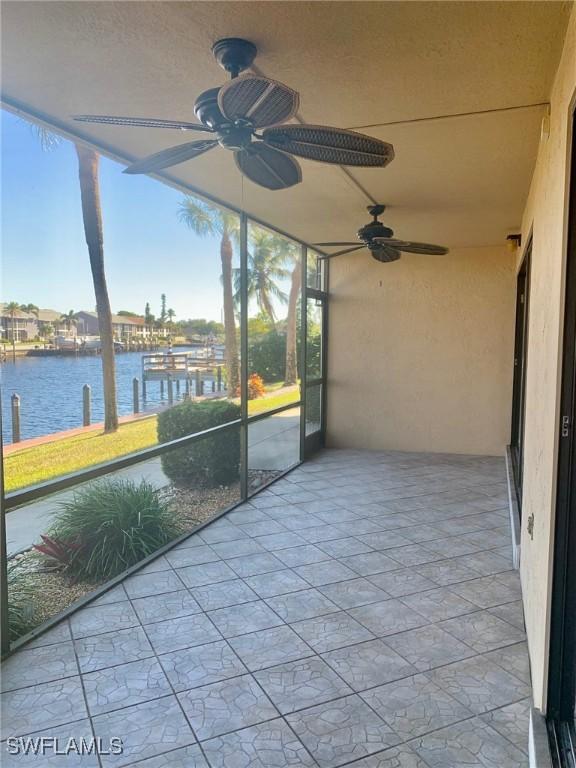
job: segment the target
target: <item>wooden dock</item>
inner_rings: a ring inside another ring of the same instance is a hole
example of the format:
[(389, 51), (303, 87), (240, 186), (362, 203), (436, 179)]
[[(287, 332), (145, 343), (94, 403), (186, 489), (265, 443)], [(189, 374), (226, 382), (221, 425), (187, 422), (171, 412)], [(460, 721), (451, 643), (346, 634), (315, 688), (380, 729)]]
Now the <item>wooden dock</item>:
[(189, 352), (179, 353), (169, 352), (165, 353), (148, 354), (142, 356), (142, 396), (145, 401), (147, 394), (147, 385), (151, 382), (159, 382), (161, 399), (164, 395), (164, 387), (167, 387), (168, 402), (173, 403), (174, 393), (179, 397), (182, 382), (186, 397), (199, 397), (210, 394), (217, 394), (223, 392), (223, 372), (224, 364), (223, 360), (207, 356), (200, 356)]

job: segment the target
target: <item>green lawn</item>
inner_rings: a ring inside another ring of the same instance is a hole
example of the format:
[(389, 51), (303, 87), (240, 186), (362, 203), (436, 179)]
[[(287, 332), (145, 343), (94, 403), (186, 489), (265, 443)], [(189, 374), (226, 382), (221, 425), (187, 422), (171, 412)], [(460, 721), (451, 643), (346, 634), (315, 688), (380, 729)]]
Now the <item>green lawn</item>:
[[(121, 425), (116, 433), (106, 434), (96, 431), (27, 448), (14, 452), (4, 458), (4, 474), (5, 490), (9, 492), (63, 475), (131, 453), (156, 444), (157, 440), (157, 420), (155, 416)], [(298, 387), (291, 390), (269, 395), (260, 399), (249, 401), (249, 414), (254, 415), (286, 405), (299, 399)], [(273, 392), (282, 385), (271, 385), (267, 390)]]

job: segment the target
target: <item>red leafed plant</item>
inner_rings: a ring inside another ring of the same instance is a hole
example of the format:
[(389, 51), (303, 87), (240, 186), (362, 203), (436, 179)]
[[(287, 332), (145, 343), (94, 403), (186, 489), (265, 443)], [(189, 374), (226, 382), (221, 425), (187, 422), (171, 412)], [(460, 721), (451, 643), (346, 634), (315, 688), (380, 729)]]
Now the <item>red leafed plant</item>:
[(48, 557), (67, 567), (70, 565), (74, 556), (81, 548), (80, 544), (62, 540), (41, 534), (42, 544), (34, 544), (35, 549)]
[[(256, 373), (252, 373), (248, 378), (248, 383), (247, 392), (248, 400), (256, 399), (265, 395), (266, 391), (264, 382), (261, 376)], [(239, 398), (241, 389), (239, 384), (235, 392), (235, 396)]]

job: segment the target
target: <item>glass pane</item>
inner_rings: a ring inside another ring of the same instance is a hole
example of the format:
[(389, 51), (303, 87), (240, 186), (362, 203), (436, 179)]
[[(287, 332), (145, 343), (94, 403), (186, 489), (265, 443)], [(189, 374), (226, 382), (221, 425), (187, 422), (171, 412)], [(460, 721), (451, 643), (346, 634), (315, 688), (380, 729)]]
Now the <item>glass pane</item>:
[[(58, 613), (171, 541), (185, 534), (240, 500), (239, 464), (240, 458), (239, 428), (232, 428), (161, 456), (10, 511), (6, 517), (9, 563), (9, 602), (12, 640)], [(135, 609), (148, 610), (146, 597), (187, 587), (187, 567), (198, 562), (192, 546), (198, 539), (184, 541), (139, 573), (154, 573), (154, 578), (135, 577), (128, 588)], [(126, 600), (121, 589), (109, 597)]]
[(306, 436), (318, 431), (321, 429), (322, 403), (322, 384), (309, 386), (306, 391), (306, 409), (305, 413), (306, 417)]
[(249, 424), (248, 429), (248, 483), (249, 493), (253, 493), (294, 465), (300, 461), (300, 406)]
[[(160, 413), (182, 400), (239, 402), (239, 320), (234, 302), (234, 272), (239, 266), (239, 218), (234, 214), (184, 194), (148, 177), (124, 175), (122, 165), (103, 157), (96, 158), (104, 235), (104, 260), (107, 288), (113, 312), (115, 402), (112, 392), (104, 396), (104, 371), (94, 285), (89, 263), (80, 198), (79, 159), (73, 143), (2, 111), (2, 285), (0, 327), (6, 361), (2, 366), (2, 414), (5, 449), (5, 485), (8, 492), (157, 444)], [(119, 427), (104, 434), (105, 400), (120, 419)]]
[(319, 255), (314, 251), (308, 248), (307, 255), (307, 287), (316, 290), (325, 290), (325, 261), (319, 258)]
[(320, 378), (322, 375), (322, 352), (323, 310), (323, 302), (318, 299), (308, 298), (307, 303), (306, 355), (306, 371), (308, 379)]
[[(300, 400), (299, 344), (301, 321), (301, 287), (300, 246), (270, 230), (250, 223), (248, 230), (248, 272), (247, 276), (248, 304), (248, 411), (251, 415), (283, 406)], [(238, 272), (236, 278), (236, 290), (239, 298), (240, 282)]]

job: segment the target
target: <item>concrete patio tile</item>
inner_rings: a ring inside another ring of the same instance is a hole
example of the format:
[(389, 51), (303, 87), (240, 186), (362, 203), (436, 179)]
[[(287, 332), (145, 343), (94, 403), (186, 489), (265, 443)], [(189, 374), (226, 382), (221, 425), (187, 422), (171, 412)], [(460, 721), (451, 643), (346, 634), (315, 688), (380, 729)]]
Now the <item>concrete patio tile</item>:
[(469, 580), (478, 578), (478, 573), (462, 564), (468, 558), (451, 558), (453, 559), (442, 560), (418, 566), (416, 569), (419, 574), (430, 580), (439, 586), (448, 586)]
[(476, 714), (480, 713), (518, 701), (530, 695), (530, 688), (519, 679), (484, 657), (478, 656), (438, 668), (426, 673), (430, 679)]
[(144, 624), (179, 617), (201, 612), (201, 608), (197, 602), (192, 596), (188, 590), (182, 589), (171, 593), (140, 598), (133, 600), (132, 605), (143, 625)]
[(189, 536), (173, 547), (173, 551), (185, 548), (195, 547), (196, 546), (204, 546), (205, 542), (201, 539), (198, 533), (196, 533)]
[(137, 573), (141, 575), (160, 572), (161, 571), (170, 570), (171, 566), (164, 555), (155, 558), (150, 562), (146, 565), (140, 568)]
[(447, 535), (438, 526), (438, 524), (428, 524), (426, 525), (413, 525), (402, 530), (402, 536), (414, 543), (423, 543), (437, 539), (443, 539)]
[(289, 626), (280, 626), (231, 638), (229, 643), (250, 671), (254, 671), (310, 656), (314, 653)]
[(241, 540), (216, 543), (211, 545), (211, 549), (221, 558), (227, 560), (244, 556), (252, 556), (256, 554), (265, 552), (264, 548), (256, 541), (252, 539), (241, 539)]
[(357, 574), (343, 563), (336, 560), (325, 560), (327, 561), (302, 566), (295, 568), (296, 573), (308, 582), (312, 586), (317, 587), (332, 583), (356, 578)]
[(399, 739), (389, 726), (365, 704), (359, 696), (353, 695), (291, 714), (286, 716), (287, 721), (321, 768), (333, 768), (397, 744)]
[(123, 746), (123, 753), (119, 755), (103, 755), (101, 759), (103, 768), (110, 766), (119, 766), (152, 757), (193, 744), (196, 740), (193, 733), (182, 712), (175, 696), (172, 695), (93, 717), (94, 734), (106, 743), (113, 737), (121, 737)]
[(19, 689), (0, 694), (1, 715), (0, 724), (0, 739), (4, 740), (9, 736), (17, 736), (75, 721), (87, 717), (87, 713), (80, 678), (77, 676)]
[(315, 589), (307, 589), (296, 592), (277, 596), (266, 599), (266, 603), (287, 623), (293, 623), (301, 620), (308, 619), (338, 611), (338, 606), (327, 597), (319, 591)]
[(419, 544), (412, 544), (405, 546), (401, 546), (386, 550), (387, 555), (404, 567), (409, 567), (421, 565), (435, 561), (440, 559), (441, 555), (428, 546), (429, 544), (437, 542), (426, 542), (426, 547)]
[(410, 743), (411, 747), (422, 757), (430, 768), (455, 768), (455, 766), (465, 766), (469, 768), (526, 768), (526, 755), (515, 747), (495, 730), (484, 723), (478, 718), (473, 718), (428, 734)]
[(278, 712), (252, 676), (246, 675), (179, 693), (178, 698), (191, 725), (200, 742), (223, 734), (270, 720), (278, 717)]
[(244, 582), (261, 597), (265, 598), (309, 588), (309, 584), (294, 571), (290, 569), (282, 570), (246, 578)]
[(166, 674), (174, 688), (178, 692), (234, 677), (246, 672), (246, 667), (224, 640), (215, 642), (161, 655), (159, 659)]
[(269, 519), (267, 512), (260, 510), (248, 503), (246, 503), (233, 510), (226, 515), (226, 519), (230, 522), (235, 524), (259, 522)]
[(357, 692), (411, 675), (416, 671), (406, 660), (390, 647), (380, 640), (374, 640), (345, 647), (323, 654), (324, 660)]
[(338, 526), (333, 524), (324, 524), (301, 531), (300, 535), (308, 542), (315, 544), (325, 541), (342, 538), (351, 535)]
[(510, 741), (519, 749), (525, 753), (528, 753), (528, 744), (529, 722), (530, 710), (532, 706), (532, 701), (529, 697), (523, 700), (492, 711), (480, 716), (484, 722)]
[(414, 568), (400, 568), (400, 569), (370, 576), (369, 581), (377, 586), (393, 597), (399, 597), (431, 589), (435, 587), (435, 583), (419, 574)]
[(500, 618), (501, 618), (516, 628), (524, 631), (525, 627), (523, 605), (521, 600), (516, 600), (514, 602), (488, 609), (491, 614)]
[(385, 530), (385, 531), (359, 536), (360, 540), (370, 545), (373, 549), (381, 551), (399, 547), (413, 545), (412, 541), (401, 533), (395, 530)]
[(266, 520), (254, 523), (238, 524), (238, 528), (251, 537), (262, 536), (272, 534), (282, 533), (287, 530), (285, 526), (274, 519), (269, 518)]
[(362, 699), (386, 721), (404, 742), (416, 737), (470, 717), (472, 713), (467, 708), (436, 685), (423, 674), (388, 683), (360, 694)]
[(163, 753), (163, 754), (140, 761), (136, 764), (132, 763), (129, 765), (137, 765), (138, 768), (210, 768), (199, 746), (195, 744), (190, 746)]
[(306, 659), (291, 662), (266, 669), (255, 673), (256, 678), (281, 713), (285, 714), (350, 694), (353, 690), (323, 661), (317, 657), (311, 657)]
[(240, 766), (258, 768), (301, 768), (313, 768), (314, 761), (283, 719), (276, 719), (203, 742), (203, 748), (212, 768), (230, 768), (230, 766)]
[(94, 607), (86, 607), (75, 612), (70, 618), (70, 625), (73, 637), (77, 638), (138, 626), (139, 620), (131, 605), (127, 600), (117, 603)]
[(478, 609), (477, 605), (456, 594), (450, 588), (444, 587), (438, 588), (416, 594), (404, 596), (400, 599), (403, 603), (421, 614), (431, 622), (436, 622), (469, 613)]
[(227, 559), (227, 563), (238, 576), (243, 578), (282, 569), (286, 565), (273, 554), (265, 552)]
[(161, 654), (211, 642), (221, 640), (221, 634), (207, 616), (203, 614), (193, 614), (188, 616), (168, 619), (164, 621), (157, 622), (146, 625), (146, 632), (155, 652)]
[(386, 554), (377, 550), (372, 552), (355, 555), (343, 558), (341, 562), (345, 564), (355, 572), (355, 574), (362, 576), (371, 576), (377, 574), (395, 570), (399, 567), (397, 563)]
[(420, 672), (467, 658), (476, 654), (471, 648), (442, 629), (437, 625), (428, 625), (386, 637), (386, 643), (414, 666)]
[(440, 626), (454, 636), (466, 643), (478, 653), (484, 653), (500, 647), (525, 640), (525, 634), (522, 630), (516, 629), (503, 620), (486, 611), (478, 611), (470, 614), (450, 619), (441, 623)]
[(320, 548), (312, 544), (304, 544), (306, 545), (280, 550), (276, 553), (276, 557), (284, 563), (284, 565), (292, 568), (328, 560), (330, 559), (330, 555), (325, 552)]
[(400, 632), (426, 624), (428, 620), (396, 598), (385, 601), (355, 608), (349, 611), (350, 615), (366, 627), (377, 636), (384, 636)]
[(291, 624), (298, 634), (318, 653), (323, 653), (338, 648), (367, 640), (373, 639), (374, 635), (369, 630), (346, 613), (342, 611), (325, 615)]
[(320, 517), (308, 512), (301, 512), (295, 508), (294, 513), (286, 516), (282, 520), (282, 525), (287, 529), (299, 532), (308, 528), (315, 527), (324, 524), (325, 521)]
[(366, 579), (362, 578), (353, 579), (332, 584), (328, 584), (321, 587), (321, 592), (341, 608), (345, 610), (351, 608), (387, 599), (389, 595)]
[(130, 598), (135, 598), (144, 597), (166, 593), (181, 590), (184, 586), (181, 580), (173, 570), (168, 570), (141, 575), (139, 574), (126, 578), (123, 583), (127, 593)]
[(489, 608), (516, 600), (518, 596), (517, 591), (501, 581), (497, 575), (489, 575), (458, 584), (452, 586), (452, 590), (464, 598), (473, 602), (481, 608)]
[(174, 549), (166, 554), (166, 559), (172, 568), (177, 568), (192, 565), (197, 565), (217, 561), (221, 558), (208, 544), (203, 546), (191, 547), (180, 549)]
[(74, 644), (81, 673), (86, 673), (112, 666), (142, 659), (152, 656), (154, 652), (144, 630), (140, 626), (79, 639)]
[(223, 542), (237, 541), (248, 538), (248, 535), (237, 526), (230, 523), (223, 519), (221, 519), (203, 528), (198, 534), (204, 543), (210, 545)]
[(62, 679), (79, 674), (72, 641), (68, 641), (52, 646), (43, 646), (31, 649), (23, 648), (21, 652), (8, 657), (2, 664), (0, 679), (0, 684), (2, 692)]
[(287, 531), (286, 533), (272, 534), (258, 537), (256, 540), (266, 550), (275, 552), (277, 550), (303, 545), (308, 542), (300, 535), (296, 533)]
[(469, 554), (465, 559), (465, 566), (481, 575), (490, 575), (508, 570), (512, 567), (512, 559), (508, 551), (505, 556), (493, 550)]
[(376, 532), (382, 532), (383, 530), (378, 521), (368, 518), (362, 518), (356, 520), (340, 523), (338, 526), (343, 533), (348, 536), (359, 536), (363, 534), (370, 534)]
[(364, 514), (361, 515), (348, 508), (342, 507), (333, 507), (333, 508), (314, 513), (317, 519), (319, 524), (323, 523), (330, 524), (351, 521), (359, 518), (365, 516)]
[(525, 641), (512, 645), (506, 646), (485, 654), (484, 657), (497, 664), (521, 680), (528, 685), (530, 685), (530, 664), (527, 645)]
[(406, 744), (401, 744), (357, 761), (352, 764), (354, 768), (429, 768), (419, 756)]
[(50, 768), (65, 765), (65, 768), (99, 768), (99, 762), (96, 754), (75, 755), (72, 751), (66, 757), (55, 755), (53, 749), (47, 747), (43, 756), (40, 748), (35, 755), (33, 747), (26, 753), (26, 744), (30, 744), (29, 739), (37, 739), (46, 738), (55, 739), (60, 746), (67, 744), (70, 738), (74, 738), (78, 745), (83, 737), (87, 744), (93, 738), (90, 719), (82, 719), (74, 722), (21, 736), (20, 748), (17, 754), (10, 754), (5, 743), (0, 745), (2, 768)]
[(282, 620), (264, 601), (254, 601), (208, 612), (208, 616), (225, 638), (232, 637), (274, 627), (283, 624)]
[(204, 611), (214, 610), (259, 599), (258, 595), (241, 579), (236, 578), (232, 580), (194, 588), (192, 591), (195, 598)]
[(359, 539), (354, 537), (344, 538), (320, 542), (319, 546), (321, 550), (331, 557), (338, 558), (360, 554), (373, 551), (373, 548)]
[(171, 689), (167, 679), (158, 661), (154, 658), (146, 659), (103, 669), (83, 675), (83, 684), (90, 714), (94, 716), (100, 714), (161, 697), (171, 693)]
[(122, 583), (120, 583), (105, 592), (98, 598), (90, 602), (90, 607), (112, 603), (119, 602), (127, 600), (127, 595)]
[(228, 580), (235, 579), (236, 575), (225, 562), (220, 561), (199, 565), (188, 566), (183, 568), (179, 568), (176, 572), (184, 584), (189, 587), (197, 587)]

